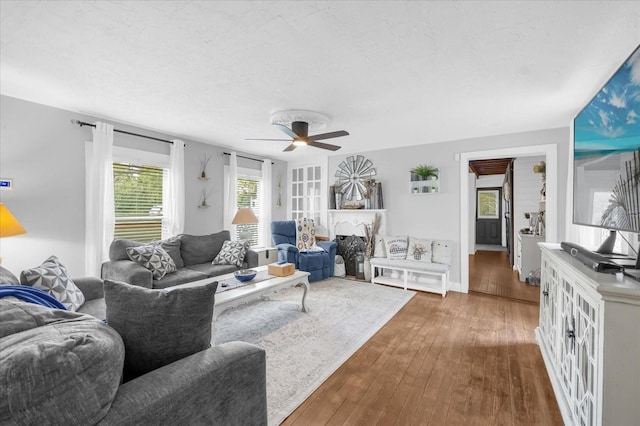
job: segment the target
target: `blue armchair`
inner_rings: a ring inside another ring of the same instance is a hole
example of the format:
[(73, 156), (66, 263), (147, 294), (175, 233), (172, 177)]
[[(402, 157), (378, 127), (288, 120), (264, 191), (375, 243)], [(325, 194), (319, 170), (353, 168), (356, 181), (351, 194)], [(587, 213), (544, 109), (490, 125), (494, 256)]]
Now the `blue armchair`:
[(333, 276), (334, 272), (337, 242), (323, 241), (316, 242), (317, 246), (323, 249), (323, 251), (318, 251), (300, 252), (296, 246), (296, 221), (275, 221), (271, 223), (271, 230), (273, 243), (278, 251), (278, 261), (281, 262), (293, 263), (298, 270), (310, 272), (309, 281), (315, 281), (324, 279)]

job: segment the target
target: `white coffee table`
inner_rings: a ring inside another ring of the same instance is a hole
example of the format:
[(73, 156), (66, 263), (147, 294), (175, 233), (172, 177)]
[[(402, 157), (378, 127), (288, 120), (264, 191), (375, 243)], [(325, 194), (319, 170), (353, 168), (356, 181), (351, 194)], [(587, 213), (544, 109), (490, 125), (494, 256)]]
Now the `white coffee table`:
[[(308, 312), (305, 303), (307, 293), (309, 289), (309, 283), (308, 278), (311, 273), (297, 270), (293, 274), (285, 277), (275, 277), (255, 283), (250, 283), (215, 294), (214, 313), (214, 319), (226, 310), (236, 307), (236, 306), (258, 300), (272, 293), (287, 287), (302, 287), (303, 291), (301, 303), (302, 312)], [(201, 286), (216, 281), (221, 281), (235, 276), (232, 273), (222, 275), (188, 283), (166, 288), (166, 292), (174, 289)], [(269, 266), (251, 268), (258, 271), (266, 271)]]

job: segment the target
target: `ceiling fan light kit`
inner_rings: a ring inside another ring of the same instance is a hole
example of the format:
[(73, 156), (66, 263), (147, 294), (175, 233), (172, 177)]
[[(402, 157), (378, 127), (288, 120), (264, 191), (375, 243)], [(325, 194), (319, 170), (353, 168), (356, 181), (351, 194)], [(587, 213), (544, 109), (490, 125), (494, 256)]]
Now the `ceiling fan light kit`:
[[(308, 136), (310, 122), (297, 119), (291, 122), (291, 129), (284, 124), (279, 122), (275, 122), (272, 116), (272, 124), (278, 128), (290, 137), (291, 144), (282, 151), (285, 152), (291, 151), (300, 146), (309, 146), (334, 151), (340, 150), (340, 146), (319, 142), (317, 141), (333, 138), (345, 136), (350, 134), (343, 130)], [(246, 140), (279, 141), (289, 141), (289, 139), (248, 139)], [(304, 111), (305, 114), (318, 114), (318, 116), (323, 117), (328, 121), (326, 116), (308, 111)], [(287, 118), (287, 122), (289, 117), (298, 117), (294, 114), (290, 114)], [(312, 119), (318, 117), (311, 115)], [(284, 122), (284, 115), (281, 117)]]

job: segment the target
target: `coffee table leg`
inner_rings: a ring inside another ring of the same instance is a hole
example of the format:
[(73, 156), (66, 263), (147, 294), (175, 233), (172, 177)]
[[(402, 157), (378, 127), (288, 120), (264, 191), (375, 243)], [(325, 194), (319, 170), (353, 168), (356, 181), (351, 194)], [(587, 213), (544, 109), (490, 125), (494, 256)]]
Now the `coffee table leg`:
[(309, 284), (305, 282), (306, 283), (299, 283), (294, 287), (303, 287), (302, 305), (302, 312), (308, 312), (305, 302), (308, 289), (309, 289)]

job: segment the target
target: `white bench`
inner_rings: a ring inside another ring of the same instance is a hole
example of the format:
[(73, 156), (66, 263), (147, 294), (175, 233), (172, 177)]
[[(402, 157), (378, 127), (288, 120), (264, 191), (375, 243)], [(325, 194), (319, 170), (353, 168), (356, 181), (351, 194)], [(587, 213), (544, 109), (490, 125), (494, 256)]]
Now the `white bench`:
[[(405, 259), (393, 260), (385, 258), (370, 258), (371, 272), (371, 283), (389, 285), (408, 289), (433, 292), (438, 293), (445, 297), (449, 278), (449, 265), (438, 263), (430, 263)], [(425, 282), (425, 276), (434, 277), (429, 281)], [(384, 275), (385, 270), (392, 271), (391, 275)], [(379, 273), (376, 277), (376, 269), (379, 269)]]

